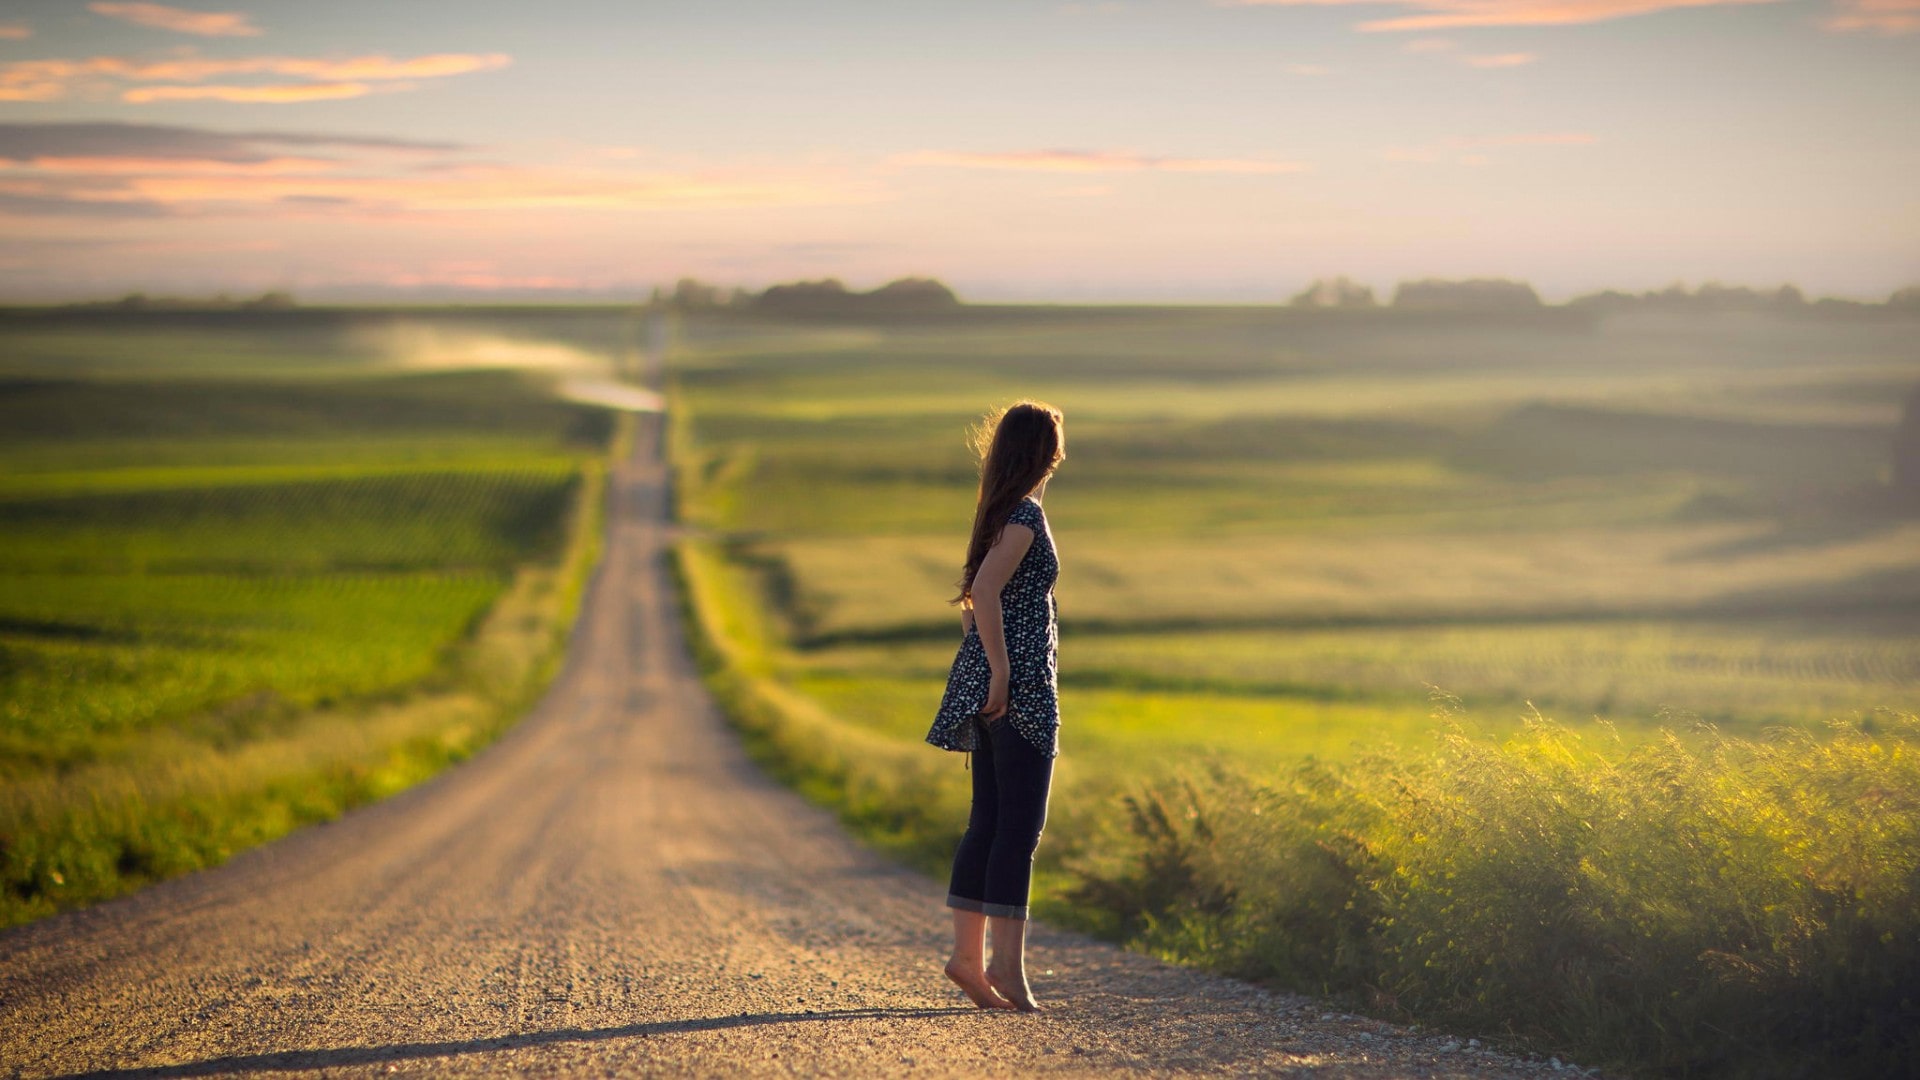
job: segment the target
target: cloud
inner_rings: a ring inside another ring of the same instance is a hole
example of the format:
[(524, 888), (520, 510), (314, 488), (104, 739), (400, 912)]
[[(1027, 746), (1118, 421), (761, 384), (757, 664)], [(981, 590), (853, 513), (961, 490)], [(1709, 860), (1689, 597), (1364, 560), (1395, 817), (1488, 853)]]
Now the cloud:
[(1498, 68), (1520, 66), (1534, 63), (1538, 58), (1536, 54), (1523, 52), (1481, 55), (1469, 55), (1461, 57), (1461, 62), (1469, 66), (1483, 68)]
[(1834, 32), (1866, 31), (1886, 35), (1900, 35), (1920, 31), (1920, 0), (1838, 0), (1836, 13), (1821, 23), (1822, 28)]
[(1440, 38), (1425, 38), (1408, 41), (1401, 48), (1401, 52), (1412, 53), (1424, 53), (1448, 51), (1457, 47), (1457, 43), (1450, 39)]
[(341, 60), (279, 58), (273, 60), (273, 73), (327, 80), (399, 80), (435, 78), (503, 68), (511, 64), (511, 56), (499, 53), (479, 54), (443, 53), (398, 60), (382, 56), (370, 56)]
[(40, 161), (127, 160), (253, 165), (285, 157), (282, 147), (439, 153), (471, 149), (460, 143), (276, 131), (230, 132), (180, 126), (116, 122), (51, 122), (47, 123), (0, 123), (0, 161), (23, 163)]
[[(266, 85), (212, 85), (147, 87), (128, 90), (122, 96), (122, 100), (136, 104), (180, 100), (209, 100), (244, 103), (287, 103), (360, 97), (374, 91), (374, 85), (357, 82), (333, 82)], [(402, 84), (388, 89), (411, 88)]]
[(248, 37), (261, 35), (262, 31), (251, 23), (251, 16), (241, 13), (203, 12), (177, 8), (155, 3), (137, 2), (114, 3), (97, 2), (87, 5), (94, 13), (148, 27), (199, 36), (218, 37)]
[(617, 173), (595, 170), (492, 166), (453, 175), (411, 175), (376, 177), (353, 175), (286, 176), (157, 174), (128, 180), (131, 195), (165, 205), (197, 207), (202, 210), (233, 210), (270, 204), (299, 204), (390, 213), (464, 211), (615, 209), (644, 210), (700, 206), (756, 206), (845, 201), (824, 187), (804, 181), (710, 175)]
[(1289, 173), (1305, 169), (1300, 163), (1252, 159), (1224, 158), (1187, 158), (1139, 155), (1135, 153), (1062, 149), (1045, 149), (1028, 151), (976, 152), (930, 150), (894, 158), (901, 165), (1028, 171), (1089, 173), (1147, 171), (1256, 174)]
[(30, 26), (20, 23), (0, 23), (0, 40), (24, 40), (33, 37), (33, 32)]
[[(1365, 21), (1355, 24), (1355, 29), (1365, 32), (1392, 32), (1460, 27), (1503, 26), (1545, 26), (1586, 24), (1679, 8), (1780, 2), (1776, 0), (1385, 0), (1421, 14)], [(1383, 0), (1222, 0), (1230, 6), (1333, 6), (1357, 4), (1376, 5)], [(1864, 2), (1905, 2), (1909, 0), (1864, 0)]]
[[(370, 83), (390, 83), (383, 90), (411, 89), (411, 80), (431, 79), (504, 68), (513, 62), (507, 54), (440, 53), (400, 59), (379, 55), (335, 59), (274, 56), (230, 58), (204, 57), (190, 54), (157, 61), (120, 56), (98, 56), (81, 59), (49, 58), (0, 64), (0, 101), (59, 101), (77, 92), (129, 83), (186, 84), (170, 86), (145, 86), (122, 90), (122, 99), (135, 104), (167, 100), (211, 100), (271, 103), (335, 99), (375, 92)], [(307, 80), (306, 84), (205, 83), (210, 79), (254, 75)]]
[(235, 216), (393, 215), (515, 211), (621, 210), (849, 203), (871, 198), (871, 191), (857, 182), (815, 172), (724, 170), (651, 171), (623, 163), (515, 165), (471, 160), (457, 144), (290, 132), (225, 132), (174, 126), (109, 123), (0, 124), (0, 192), (11, 196), (0, 212), (12, 216)]
[(287, 156), (247, 162), (238, 162), (180, 159), (127, 157), (41, 157), (31, 160), (32, 168), (52, 173), (99, 176), (177, 174), (286, 175), (313, 173), (335, 167), (338, 163), (322, 158)]
[(0, 212), (12, 216), (121, 218), (160, 217), (168, 215), (166, 208), (126, 190), (123, 183), (116, 178), (52, 176), (32, 171), (9, 169), (0, 172)]

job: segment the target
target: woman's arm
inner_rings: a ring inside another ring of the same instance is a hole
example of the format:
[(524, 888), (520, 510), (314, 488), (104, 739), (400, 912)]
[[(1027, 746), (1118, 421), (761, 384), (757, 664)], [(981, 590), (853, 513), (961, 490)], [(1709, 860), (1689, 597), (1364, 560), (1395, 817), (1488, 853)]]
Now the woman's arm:
[(1009, 523), (988, 553), (976, 573), (971, 590), (975, 623), (991, 672), (989, 697), (981, 715), (990, 722), (998, 719), (1007, 709), (1010, 668), (1005, 639), (1000, 593), (1032, 544), (1035, 534), (1029, 526)]

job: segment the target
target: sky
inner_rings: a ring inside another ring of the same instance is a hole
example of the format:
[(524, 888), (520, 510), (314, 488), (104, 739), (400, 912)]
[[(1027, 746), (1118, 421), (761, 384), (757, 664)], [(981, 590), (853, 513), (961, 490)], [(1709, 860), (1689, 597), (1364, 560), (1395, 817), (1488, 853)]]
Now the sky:
[(1875, 300), (1920, 278), (1920, 0), (1184, 0), (783, 2), (252, 0), (197, 6), (79, 0), (0, 0), (0, 300), (292, 291), (304, 298), (633, 297), (683, 276), (748, 287), (833, 275), (860, 289), (904, 276), (937, 276), (974, 301), (1281, 302), (1320, 276), (1347, 275), (1387, 296), (1402, 279), (1493, 277), (1527, 280), (1550, 302), (1607, 287), (1633, 291), (1712, 282)]

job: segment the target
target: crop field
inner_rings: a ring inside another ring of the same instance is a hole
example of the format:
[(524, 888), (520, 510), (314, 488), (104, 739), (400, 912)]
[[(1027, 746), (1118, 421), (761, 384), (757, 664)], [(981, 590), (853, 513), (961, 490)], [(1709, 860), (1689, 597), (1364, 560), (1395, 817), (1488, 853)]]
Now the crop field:
[(595, 544), (604, 462), (617, 428), (608, 412), (556, 400), (542, 371), (617, 362), (632, 315), (610, 309), (592, 313), (190, 312), (137, 314), (9, 311), (0, 320), (0, 883), (0, 922), (16, 922), (218, 860), (233, 850), (413, 782), (482, 745), (526, 705), (553, 667)]
[[(1845, 942), (1910, 936), (1920, 792), (1920, 512), (1890, 483), (1895, 430), (1920, 375), (1920, 329), (1909, 315), (1450, 313), (1031, 308), (973, 309), (925, 320), (776, 322), (721, 313), (684, 313), (670, 358), (683, 577), (709, 677), (763, 761), (882, 845), (941, 874), (966, 814), (961, 762), (922, 743), (961, 632), (952, 596), (974, 494), (964, 429), (992, 405), (1037, 396), (1067, 414), (1067, 460), (1044, 498), (1060, 554), (1062, 751), (1035, 889), (1039, 911), (1169, 956), (1352, 1000), (1388, 1015), (1429, 1017), (1652, 1072), (1749, 1074), (1770, 1038), (1871, 1064), (1901, 1040), (1821, 1044), (1911, 1015), (1909, 951), (1850, 953)], [(1546, 954), (1572, 966), (1548, 984), (1511, 965)], [(1837, 1018), (1823, 1033), (1782, 1034), (1807, 1015)], [(1844, 994), (1818, 972), (1856, 971)]]
[(1630, 322), (1343, 319), (1310, 313), (1063, 312), (1020, 322), (730, 332), (709, 346), (693, 324), (677, 356), (685, 510), (759, 579), (797, 681), (849, 720), (904, 737), (923, 725), (957, 639), (957, 618), (946, 605), (972, 501), (963, 427), (988, 405), (1026, 393), (1067, 410), (1070, 454), (1046, 501), (1065, 565), (1059, 585), (1068, 748), (1163, 739), (1183, 747), (1222, 742), (1282, 759), (1302, 749), (1324, 755), (1424, 728), (1429, 685), (1451, 691), (1491, 724), (1511, 723), (1529, 701), (1565, 720), (1645, 727), (1690, 716), (1746, 732), (1920, 704), (1920, 519), (1893, 504), (1885, 483), (1900, 398), (1920, 376), (1911, 324), (1761, 324), (1738, 318)]

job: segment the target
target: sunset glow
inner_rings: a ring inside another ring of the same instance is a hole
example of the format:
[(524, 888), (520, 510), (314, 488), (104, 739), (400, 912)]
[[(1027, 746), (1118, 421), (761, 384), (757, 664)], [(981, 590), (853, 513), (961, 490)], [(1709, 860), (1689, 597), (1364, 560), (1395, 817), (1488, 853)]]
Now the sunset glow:
[(746, 286), (831, 275), (865, 286), (905, 275), (940, 276), (970, 299), (1273, 301), (1334, 273), (1389, 291), (1399, 279), (1476, 276), (1527, 279), (1546, 297), (1714, 280), (1876, 300), (1920, 278), (1920, 137), (1909, 117), (1920, 92), (1920, 0), (1173, 0), (1091, 4), (998, 3), (909, 10), (886, 5), (544, 8), (534, 15), (502, 3), (408, 5), (259, 3), (213, 7), (36, 0), (13, 6), (0, 34), (0, 296), (29, 300), (283, 288), (314, 299), (422, 295), (636, 296), (685, 275)]

